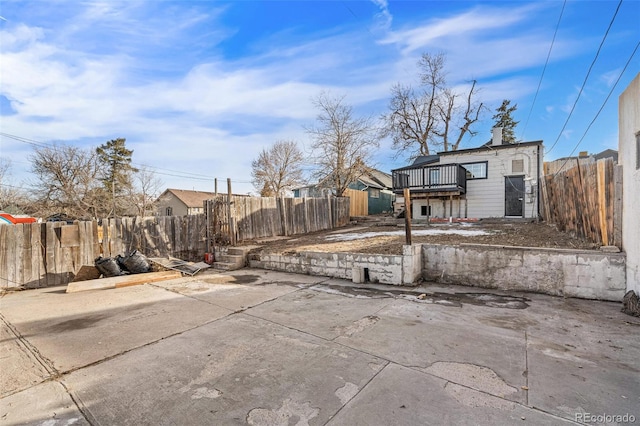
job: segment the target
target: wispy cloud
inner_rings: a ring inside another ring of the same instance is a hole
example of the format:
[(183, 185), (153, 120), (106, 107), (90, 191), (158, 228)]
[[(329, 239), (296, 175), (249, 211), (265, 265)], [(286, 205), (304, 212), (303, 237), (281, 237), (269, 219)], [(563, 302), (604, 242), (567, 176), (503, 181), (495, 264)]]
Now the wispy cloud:
[[(192, 2), (41, 2), (29, 21), (16, 12), (1, 26), (3, 74), (0, 94), (10, 102), (13, 112), (2, 116), (2, 131), (41, 141), (58, 140), (95, 144), (116, 137), (126, 137), (139, 161), (166, 167), (177, 160), (191, 171), (218, 176), (250, 176), (251, 155), (279, 139), (294, 139), (305, 145), (307, 137), (302, 126), (312, 122), (317, 114), (309, 100), (323, 90), (345, 95), (360, 113), (378, 115), (386, 110), (390, 87), (397, 81), (416, 83), (418, 58), (423, 51), (445, 51), (448, 56), (449, 82), (460, 89), (471, 79), (478, 79), (482, 98), (488, 104), (525, 97), (535, 91), (537, 79), (521, 71), (541, 68), (548, 52), (550, 30), (534, 24), (551, 5), (538, 3), (505, 7), (476, 6), (433, 14), (437, 17), (419, 21), (411, 16), (399, 17), (393, 2), (374, 0), (353, 7), (356, 24), (318, 28), (282, 27), (246, 42), (242, 55), (233, 50), (233, 43), (251, 29), (229, 19), (229, 12), (245, 3)], [(582, 38), (563, 35), (557, 40), (552, 61), (560, 61), (581, 51)], [(3, 141), (3, 154), (14, 148), (15, 142)], [(603, 82), (610, 84), (615, 72), (602, 73)], [(563, 98), (556, 103), (543, 102), (556, 111)], [(380, 153), (388, 154), (388, 147), (382, 146)], [(374, 25), (379, 31), (371, 31), (372, 13)]]

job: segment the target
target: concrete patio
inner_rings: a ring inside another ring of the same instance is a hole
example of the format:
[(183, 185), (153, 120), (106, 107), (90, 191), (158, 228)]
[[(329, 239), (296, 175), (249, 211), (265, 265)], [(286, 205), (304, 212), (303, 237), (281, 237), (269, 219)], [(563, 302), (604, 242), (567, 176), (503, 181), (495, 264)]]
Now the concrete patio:
[(65, 286), (9, 293), (0, 298), (1, 341), (0, 346), (0, 425), (28, 424), (41, 425), (232, 425), (305, 425), (548, 424), (640, 422), (640, 319), (621, 314), (621, 303), (580, 300), (525, 293), (509, 293), (465, 287), (427, 285), (409, 288), (372, 285), (365, 289), (343, 280), (250, 269), (221, 274), (210, 272), (184, 278), (132, 287), (65, 294)]

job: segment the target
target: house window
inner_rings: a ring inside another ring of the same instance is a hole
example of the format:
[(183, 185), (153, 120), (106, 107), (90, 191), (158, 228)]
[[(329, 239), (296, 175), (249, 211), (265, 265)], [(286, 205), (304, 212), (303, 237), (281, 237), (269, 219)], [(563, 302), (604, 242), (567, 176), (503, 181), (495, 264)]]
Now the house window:
[(480, 179), (487, 179), (487, 161), (483, 162), (471, 163), (461, 164), (467, 171), (466, 176), (467, 180)]
[(371, 188), (369, 192), (371, 198), (380, 198), (380, 191), (379, 189)]
[(421, 206), (421, 216), (431, 216), (431, 206), (423, 206), (425, 205)]
[(166, 207), (166, 216), (171, 216), (173, 215), (172, 210), (173, 212), (172, 207)]
[(434, 169), (431, 169), (430, 172), (430, 185), (439, 185), (440, 169), (436, 169), (438, 168)]

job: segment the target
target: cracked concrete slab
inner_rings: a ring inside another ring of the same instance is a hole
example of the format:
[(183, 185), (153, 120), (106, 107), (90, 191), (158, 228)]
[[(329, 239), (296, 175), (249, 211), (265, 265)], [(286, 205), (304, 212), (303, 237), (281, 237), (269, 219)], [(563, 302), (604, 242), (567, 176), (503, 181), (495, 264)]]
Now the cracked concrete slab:
[[(0, 307), (5, 324), (27, 338), (22, 341), (4, 333), (2, 344), (25, 343), (26, 356), (9, 356), (15, 376), (22, 365), (26, 373), (38, 359), (51, 374), (52, 367), (79, 366), (57, 378), (68, 388), (37, 373), (23, 383), (27, 390), (14, 389), (0, 399), (0, 424), (66, 424), (80, 419), (79, 412), (92, 424), (338, 424), (560, 424), (565, 420), (575, 420), (578, 413), (631, 415), (640, 420), (640, 321), (620, 313), (618, 304), (527, 294), (505, 295), (497, 291), (428, 285), (413, 289), (372, 285), (375, 291), (365, 291), (349, 282), (281, 273), (261, 275), (261, 271), (248, 269), (230, 274), (204, 274), (164, 284), (178, 292), (152, 285), (65, 295), (64, 288), (32, 290), (4, 295)], [(214, 305), (214, 300), (197, 300), (201, 287), (217, 286), (217, 301), (228, 307)], [(238, 314), (227, 308), (253, 306)], [(53, 417), (67, 412), (69, 417)]]
[(392, 425), (417, 425), (440, 424), (471, 425), (502, 425), (525, 424), (548, 425), (571, 424), (562, 419), (528, 408), (514, 402), (495, 397), (421, 372), (392, 363), (387, 366), (327, 424), (327, 426)]
[[(67, 371), (90, 364), (222, 317), (233, 311), (147, 285), (117, 289), (92, 291), (64, 294), (64, 287), (58, 287), (14, 293), (3, 297), (1, 313), (29, 343), (36, 346), (44, 359), (50, 360), (50, 365), (61, 372)], [(24, 308), (27, 303), (30, 309)]]
[(159, 282), (153, 285), (234, 311), (244, 310), (321, 281), (326, 278), (318, 277), (298, 276), (276, 272), (254, 271), (250, 274), (245, 270), (222, 273), (211, 273), (199, 275), (190, 279), (178, 281)]
[[(105, 424), (233, 424), (237, 423), (262, 424), (307, 424), (323, 424), (340, 409), (346, 399), (365, 386), (375, 374), (387, 363), (377, 358), (289, 328), (242, 314), (237, 314), (122, 355), (97, 365), (82, 369), (65, 376), (64, 381), (90, 415)], [(128, 408), (116, 410), (112, 407)]]
[(62, 385), (56, 381), (50, 381), (38, 385), (4, 398), (0, 399), (0, 425), (26, 425), (59, 426), (66, 425), (83, 426), (89, 424)]
[(603, 359), (597, 362), (574, 355), (570, 351), (553, 348), (546, 348), (543, 342), (536, 342), (528, 349), (529, 371), (529, 405), (557, 415), (572, 418), (578, 413), (617, 414), (630, 414), (640, 421), (640, 370), (614, 361)]
[(379, 319), (374, 326), (350, 336), (340, 336), (334, 341), (381, 357), (402, 365), (414, 367), (448, 379), (453, 373), (437, 367), (438, 363), (446, 362), (461, 364), (471, 364), (489, 369), (507, 386), (516, 390), (504, 394), (506, 398), (521, 402), (525, 402), (526, 396), (521, 387), (526, 385), (526, 371), (525, 338), (524, 333), (495, 331), (492, 327), (474, 328), (473, 321), (461, 322), (459, 308), (453, 314), (448, 307), (433, 305), (422, 305), (403, 300), (395, 300), (375, 314)]
[(44, 381), (50, 374), (24, 343), (18, 338), (4, 322), (0, 318), (0, 361), (1, 365), (0, 384), (0, 397), (22, 390)]
[(293, 327), (305, 332), (328, 339), (333, 339), (344, 333), (355, 333), (359, 323), (368, 317), (375, 315), (378, 310), (390, 303), (390, 299), (366, 299), (350, 298), (309, 289), (305, 289), (281, 297), (275, 300), (248, 310), (247, 314), (269, 320), (286, 326)]

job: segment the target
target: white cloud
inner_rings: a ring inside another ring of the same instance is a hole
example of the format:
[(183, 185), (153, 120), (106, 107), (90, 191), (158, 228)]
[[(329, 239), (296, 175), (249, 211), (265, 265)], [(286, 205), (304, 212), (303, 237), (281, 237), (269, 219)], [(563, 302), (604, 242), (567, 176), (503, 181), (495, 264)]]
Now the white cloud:
[[(89, 2), (84, 10), (76, 3), (65, 11), (64, 24), (13, 25), (2, 31), (2, 94), (10, 100), (16, 113), (2, 117), (3, 131), (40, 141), (61, 140), (101, 143), (111, 138), (126, 137), (135, 152), (133, 161), (173, 169), (177, 168), (213, 176), (250, 176), (250, 163), (255, 153), (279, 139), (295, 139), (304, 147), (307, 138), (301, 125), (311, 123), (317, 114), (309, 100), (323, 89), (345, 96), (357, 109), (377, 115), (385, 111), (391, 85), (398, 81), (414, 83), (417, 76), (416, 63), (421, 52), (447, 47), (450, 84), (462, 88), (470, 78), (478, 78), (482, 98), (487, 104), (522, 97), (535, 91), (536, 80), (513, 72), (542, 66), (548, 50), (548, 32), (530, 29), (527, 21), (546, 6), (529, 5), (502, 10), (482, 7), (417, 24), (409, 18), (397, 32), (390, 29), (397, 23), (386, 0), (370, 0), (378, 7), (377, 22), (386, 35), (376, 46), (376, 32), (333, 29), (299, 38), (285, 36), (288, 29), (254, 43), (257, 53), (229, 58), (218, 46), (239, 30), (224, 24), (224, 9), (214, 4), (213, 8), (161, 7), (164, 3)], [(554, 58), (562, 58), (573, 53), (575, 46), (566, 37), (555, 42)], [(383, 144), (380, 153), (391, 154)]]

